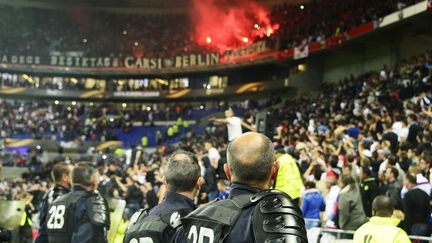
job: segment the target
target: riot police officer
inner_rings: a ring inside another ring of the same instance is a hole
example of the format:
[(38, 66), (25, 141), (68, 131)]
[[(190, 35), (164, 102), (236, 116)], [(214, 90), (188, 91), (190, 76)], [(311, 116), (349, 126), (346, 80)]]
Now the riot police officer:
[(140, 210), (132, 216), (129, 227), (126, 233), (124, 243), (152, 242), (157, 243), (168, 243), (172, 241), (176, 230), (181, 224), (180, 218), (186, 215), (196, 208), (193, 201), (204, 180), (200, 176), (200, 168), (196, 157), (191, 153), (184, 151), (177, 151), (169, 159), (163, 181), (167, 188), (167, 192), (163, 202), (152, 209), (148, 212), (145, 210)]
[(110, 225), (109, 210), (106, 200), (96, 190), (98, 186), (98, 171), (91, 163), (85, 162), (81, 162), (76, 164), (72, 171), (72, 183), (73, 187), (71, 192), (58, 198), (50, 205), (47, 218), (47, 225), (49, 242), (69, 243), (107, 243), (107, 231)]
[(227, 151), (227, 163), (224, 167), (225, 172), (232, 185), (232, 189), (228, 200), (216, 201), (199, 208), (182, 219), (182, 226), (179, 230), (175, 240), (176, 243), (184, 242), (191, 243), (201, 242), (212, 243), (245, 243), (284, 242), (307, 243), (307, 237), (302, 214), (299, 208), (287, 194), (278, 190), (269, 190), (277, 176), (278, 165), (275, 161), (275, 152), (271, 141), (265, 136), (259, 133), (249, 132), (238, 137), (229, 144)]
[(40, 225), (38, 235), (36, 239), (35, 238), (35, 243), (48, 243), (48, 238), (46, 224), (47, 217), (49, 205), (55, 200), (62, 195), (67, 194), (70, 190), (71, 185), (71, 181), (70, 174), (72, 170), (72, 166), (65, 163), (58, 163), (52, 168), (51, 176), (55, 184), (54, 188), (52, 189), (44, 195), (42, 208), (41, 208), (39, 216)]

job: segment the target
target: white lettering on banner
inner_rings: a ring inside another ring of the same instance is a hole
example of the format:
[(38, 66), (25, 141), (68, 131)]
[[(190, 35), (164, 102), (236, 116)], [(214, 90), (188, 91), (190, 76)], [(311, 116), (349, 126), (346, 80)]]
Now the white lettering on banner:
[(104, 67), (109, 67), (111, 62), (110, 63), (110, 58), (109, 57), (105, 57), (104, 60)]
[[(42, 58), (39, 56), (34, 56), (0, 55), (0, 63), (9, 64), (39, 64), (55, 66), (74, 67), (80, 67), (99, 68), (103, 67), (107, 68), (120, 66), (131, 69), (158, 70), (168, 68), (185, 68), (203, 66), (201, 67), (216, 65), (220, 64), (220, 54), (216, 53), (210, 54), (194, 54), (170, 57), (158, 58), (137, 58), (130, 56), (126, 57), (123, 59), (107, 57), (88, 57), (72, 55), (63, 55), (60, 53), (55, 53)], [(124, 62), (122, 64), (118, 62)]]
[(182, 58), (180, 56), (176, 56), (175, 59), (175, 67), (177, 68), (181, 67), (182, 63)]
[(114, 92), (113, 95), (115, 97), (156, 97), (160, 96), (160, 92), (156, 91), (150, 91), (146, 92), (138, 91), (117, 91), (119, 92)]
[(220, 56), (216, 53), (217, 54), (211, 54), (199, 55), (193, 54), (180, 56), (176, 56), (171, 58), (142, 58), (126, 57), (124, 60), (124, 66), (128, 68), (135, 68), (148, 70), (152, 70), (175, 67), (176, 68), (183, 68), (199, 66), (210, 66), (219, 64), (219, 60)]
[(57, 65), (57, 56), (51, 56), (50, 60), (51, 59), (50, 65)]
[(157, 60), (155, 58), (151, 58), (153, 59), (150, 59), (150, 69), (157, 69)]
[(196, 66), (196, 55), (192, 54), (190, 56), (190, 65), (192, 66)]
[(64, 66), (65, 64), (65, 56), (60, 56), (59, 60), (59, 64), (60, 66)]
[(47, 223), (47, 228), (50, 229), (61, 229), (63, 228), (65, 219), (64, 218), (65, 210), (65, 206), (63, 205), (57, 205), (59, 206), (54, 206), (50, 209), (49, 213), (50, 217)]
[[(191, 239), (193, 243), (205, 243), (203, 242), (213, 243), (214, 241), (214, 232), (212, 229), (204, 227), (200, 227), (200, 230), (198, 235), (197, 227), (194, 225), (193, 224), (189, 231), (188, 238), (190, 241)], [(209, 239), (206, 241), (204, 241), (204, 239)]]
[(267, 46), (265, 41), (259, 41), (255, 43), (250, 45), (238, 48), (231, 51), (227, 52), (225, 56), (227, 61), (230, 61), (231, 58), (245, 56), (257, 54), (261, 53), (268, 50)]
[(13, 56), (4, 55), (0, 55), (0, 63), (4, 63), (19, 64), (39, 64), (40, 60), (41, 59), (37, 56), (19, 56), (11, 55)]
[(126, 56), (125, 60), (124, 64), (125, 62), (125, 67), (129, 68), (133, 67), (132, 66), (131, 62), (133, 61), (133, 57), (127, 57)]
[(189, 65), (189, 57), (187, 56), (183, 56), (183, 62), (182, 63), (183, 67), (188, 67)]
[(138, 242), (138, 240), (134, 238), (129, 241), (129, 243), (152, 243), (154, 242), (152, 238), (148, 237), (142, 237), (138, 239), (140, 240)]

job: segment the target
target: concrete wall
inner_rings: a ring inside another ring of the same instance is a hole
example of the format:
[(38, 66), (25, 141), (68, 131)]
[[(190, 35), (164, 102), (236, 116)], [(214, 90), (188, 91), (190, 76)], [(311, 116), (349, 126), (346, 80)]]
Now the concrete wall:
[(321, 84), (323, 80), (323, 70), (324, 72), (323, 59), (320, 57), (315, 57), (313, 56), (306, 59), (303, 63), (306, 64), (306, 71), (292, 77), (288, 79), (288, 85), (291, 87), (296, 88), (299, 95), (302, 94), (317, 90)]
[(356, 76), (370, 71), (379, 70), (385, 65), (390, 66), (394, 66), (399, 61), (398, 47), (399, 43), (396, 41), (391, 41), (387, 42), (375, 43), (358, 45), (354, 48), (347, 49), (343, 49), (330, 53), (324, 57), (324, 72), (323, 81), (328, 82), (336, 82), (348, 76), (352, 75)]
[(346, 48), (340, 48), (330, 52), (326, 55), (323, 56), (324, 62), (323, 81), (331, 83), (336, 82), (352, 74), (355, 76), (370, 71), (380, 70), (385, 65), (392, 67), (396, 65), (404, 58), (409, 58), (423, 53), (427, 50), (432, 48), (432, 36), (426, 33), (419, 35), (412, 35), (412, 33), (408, 33), (404, 36), (392, 35), (386, 36), (384, 38), (366, 43), (358, 44), (354, 47)]

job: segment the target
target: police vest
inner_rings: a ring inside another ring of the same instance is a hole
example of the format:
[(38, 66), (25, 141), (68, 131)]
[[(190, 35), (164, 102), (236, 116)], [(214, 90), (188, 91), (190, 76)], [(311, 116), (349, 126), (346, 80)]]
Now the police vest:
[(148, 144), (148, 139), (145, 135), (144, 137), (142, 137), (141, 141), (143, 146), (146, 147)]
[(278, 171), (275, 188), (284, 192), (288, 194), (292, 199), (298, 199), (301, 195), (301, 190), (303, 187), (303, 183), (301, 175), (296, 163), (294, 159), (288, 154), (283, 154), (278, 160), (280, 164), (280, 167)]
[(173, 131), (175, 134), (179, 132), (179, 130), (178, 125), (175, 124), (172, 126), (173, 130)]
[(170, 137), (174, 135), (174, 131), (172, 127), (169, 127), (167, 131), (167, 135)]
[(142, 209), (137, 212), (132, 216), (127, 230), (124, 239), (124, 243), (139, 243), (143, 242), (150, 243), (169, 243), (174, 239), (167, 239), (172, 236), (167, 231), (171, 230), (174, 233), (176, 229), (182, 225), (180, 219), (192, 211), (192, 209), (186, 208), (175, 211), (176, 212), (165, 214), (160, 216), (158, 215), (148, 215), (148, 209)]
[(189, 122), (186, 120), (184, 120), (183, 123), (183, 127), (185, 128), (189, 128)]
[(98, 193), (92, 192), (88, 192), (79, 190), (71, 192), (59, 198), (50, 205), (47, 217), (47, 226), (49, 242), (56, 242), (67, 243), (71, 242), (72, 235), (76, 227), (88, 221), (79, 222), (75, 222), (75, 207), (78, 201), (82, 200), (86, 200), (87, 212), (88, 219), (91, 224), (105, 228), (101, 235), (95, 232), (92, 238), (92, 243), (106, 242), (106, 229), (109, 228), (109, 210), (105, 201)]
[(358, 229), (356, 231), (354, 235), (354, 243), (362, 243), (366, 242), (373, 243), (379, 243), (383, 242), (394, 243), (411, 243), (405, 231), (400, 228), (396, 227), (400, 221), (400, 220), (388, 217), (379, 217), (375, 216), (369, 219), (371, 221), (363, 225)]
[(187, 243), (205, 242), (208, 243), (222, 243), (230, 233), (243, 210), (249, 207), (254, 207), (252, 214), (252, 223), (254, 232), (255, 242), (259, 243), (270, 242), (286, 242), (307, 243), (307, 236), (305, 228), (304, 221), (301, 211), (288, 195), (278, 190), (269, 190), (254, 194), (246, 194), (237, 196), (227, 200), (216, 201), (205, 206), (199, 208), (182, 219), (185, 239)]

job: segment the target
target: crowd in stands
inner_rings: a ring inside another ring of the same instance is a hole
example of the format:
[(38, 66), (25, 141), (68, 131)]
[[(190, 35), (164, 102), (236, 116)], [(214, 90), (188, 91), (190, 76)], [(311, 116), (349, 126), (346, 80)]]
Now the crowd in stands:
[[(396, 209), (394, 215), (408, 234), (430, 236), (432, 151), (432, 52), (428, 51), (422, 55), (405, 60), (395, 67), (386, 67), (376, 72), (371, 72), (355, 77), (351, 76), (335, 84), (326, 84), (315, 94), (288, 100), (282, 105), (273, 107), (270, 112), (280, 123), (275, 130), (274, 144), (279, 153), (289, 153), (297, 162), (305, 187), (301, 195), (300, 203), (308, 227), (318, 226), (348, 230), (356, 230), (372, 216), (372, 200), (379, 195), (385, 195), (391, 198)], [(125, 151), (125, 159), (98, 163), (102, 177), (100, 191), (108, 197), (125, 199), (127, 204), (126, 218), (142, 206), (152, 207), (162, 200), (165, 190), (161, 181), (167, 157), (172, 151), (179, 148), (194, 152), (198, 157), (206, 183), (199, 196), (200, 204), (218, 197), (225, 198), (228, 190), (223, 169), (226, 158), (227, 141), (225, 127), (210, 123), (203, 134), (189, 133), (178, 144), (160, 147), (154, 152), (148, 152), (139, 147)], [(10, 199), (23, 197), (25, 192), (32, 193), (35, 213), (38, 207), (36, 199), (49, 187), (48, 174), (35, 176), (31, 172), (15, 182), (1, 181), (0, 192)], [(37, 115), (32, 113), (31, 106), (24, 106), (16, 110), (3, 101), (1, 105), (5, 119), (0, 127), (9, 127), (9, 132), (23, 127)], [(51, 111), (40, 115), (68, 118), (52, 105), (46, 109)], [(74, 112), (68, 120), (84, 115), (87, 108), (78, 106), (73, 108)], [(22, 121), (23, 126), (11, 126), (15, 120)], [(29, 126), (36, 130), (45, 123)], [(78, 122), (74, 127), (88, 127)], [(8, 116), (8, 112), (13, 112), (14, 116)]]
[[(308, 206), (303, 208), (307, 222), (322, 222), (322, 226), (347, 230), (355, 230), (367, 221), (367, 217), (372, 216), (372, 201), (378, 195), (386, 195), (393, 199), (400, 219), (406, 219), (401, 223), (408, 234), (429, 236), (430, 205), (429, 200), (431, 194), (432, 132), (431, 120), (432, 52), (405, 60), (399, 65), (393, 68), (384, 67), (381, 71), (344, 79), (337, 85), (324, 86), (315, 97), (301, 97), (296, 100), (291, 100), (282, 108), (274, 111), (282, 121), (278, 129), (278, 146), (293, 155), (297, 160), (305, 180), (306, 192), (304, 201)], [(319, 211), (325, 212), (321, 218)]]
[[(162, 84), (155, 82), (153, 82), (149, 79), (140, 79), (120, 80), (110, 79), (102, 80), (86, 79), (64, 78), (60, 79), (51, 77), (47, 78), (41, 78), (30, 82), (22, 77), (22, 75), (18, 75), (13, 79), (11, 74), (5, 74), (0, 77), (0, 88), (25, 87), (36, 89), (73, 91), (96, 90), (110, 92), (139, 91), (165, 91), (182, 89), (178, 85), (170, 86), (170, 84)], [(186, 88), (194, 88), (192, 87), (183, 87)]]
[[(421, 1), (415, 0), (388, 0), (371, 2), (363, 0), (335, 1), (324, 1), (316, 0), (304, 5), (304, 9), (299, 9), (299, 6), (286, 3), (273, 7), (271, 15), (275, 22), (280, 23), (282, 27), (277, 35), (281, 38), (282, 48), (291, 48), (315, 42), (320, 42), (334, 36), (343, 35), (354, 28), (366, 23), (373, 22), (379, 22), (381, 18), (402, 8), (416, 3)], [(326, 9), (326, 11), (321, 10)]]
[[(123, 104), (98, 104), (88, 103), (49, 101), (51, 102), (37, 102), (27, 101), (5, 100), (0, 99), (0, 113), (2, 116), (0, 123), (0, 139), (13, 138), (23, 138), (46, 139), (56, 141), (77, 141), (81, 142), (90, 141), (98, 141), (102, 142), (116, 139), (111, 130), (120, 129), (126, 134), (134, 124), (153, 126), (155, 121), (176, 121), (180, 118), (194, 120), (206, 115), (208, 112), (204, 109), (204, 105), (181, 104), (171, 105), (160, 107), (143, 105)], [(210, 110), (216, 111), (222, 108), (218, 102), (216, 108), (207, 108)]]
[[(70, 52), (87, 56), (105, 56), (114, 57), (135, 56), (156, 57), (171, 56), (184, 53), (201, 53), (211, 51), (208, 47), (199, 46), (193, 38), (192, 24), (187, 14), (143, 15), (88, 11), (80, 9), (70, 10), (35, 9), (24, 7), (16, 7), (1, 5), (0, 9), (2, 13), (0, 17), (0, 33), (6, 33), (0, 37), (0, 46), (7, 47), (2, 49), (1, 54), (18, 55), (46, 55), (51, 52), (63, 53)], [(272, 7), (270, 17), (274, 23), (279, 23), (281, 27), (275, 37), (281, 37), (282, 48), (288, 48), (315, 41), (320, 41), (326, 38), (343, 33), (366, 22), (377, 21), (382, 17), (396, 11), (400, 8), (419, 2), (419, 0), (392, 0), (378, 1), (354, 0), (346, 1), (342, 0), (330, 1), (316, 0), (304, 5), (302, 10), (298, 5), (290, 5), (286, 3)], [(12, 23), (20, 23), (18, 26)]]

